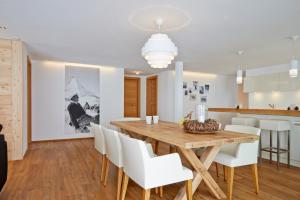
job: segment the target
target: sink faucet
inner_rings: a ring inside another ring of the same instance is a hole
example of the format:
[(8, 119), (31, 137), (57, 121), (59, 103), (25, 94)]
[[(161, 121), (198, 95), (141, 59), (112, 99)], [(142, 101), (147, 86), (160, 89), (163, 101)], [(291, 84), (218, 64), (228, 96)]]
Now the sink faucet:
[(271, 107), (273, 109), (275, 109), (275, 104), (268, 104), (270, 108)]

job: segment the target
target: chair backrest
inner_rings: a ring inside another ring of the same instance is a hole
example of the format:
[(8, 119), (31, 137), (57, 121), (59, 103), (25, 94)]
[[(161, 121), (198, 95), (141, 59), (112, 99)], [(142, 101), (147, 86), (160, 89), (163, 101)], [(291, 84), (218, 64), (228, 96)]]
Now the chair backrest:
[(135, 139), (129, 137), (125, 135), (121, 135), (120, 137), (123, 149), (123, 157), (124, 163), (123, 168), (125, 173), (133, 180), (140, 185), (144, 185), (146, 177), (147, 163), (150, 161), (151, 157), (147, 149), (146, 143), (140, 140)]
[(106, 154), (109, 160), (115, 165), (120, 168), (121, 167), (123, 167), (122, 151), (122, 147), (121, 142), (119, 137), (120, 133), (111, 129), (110, 129), (103, 127), (102, 127), (105, 139), (106, 145)]
[[(225, 150), (229, 151), (234, 152), (236, 157), (242, 157), (252, 159), (250, 158), (257, 159), (258, 154), (259, 142), (260, 141), (254, 141), (256, 142), (246, 143), (242, 143), (235, 145), (224, 145), (221, 150)], [(226, 131), (239, 132), (237, 133), (251, 134), (260, 136), (261, 130), (261, 129), (249, 126), (239, 125), (226, 125), (225, 128)]]
[(95, 143), (95, 149), (101, 153), (103, 155), (107, 154), (106, 153), (105, 144), (105, 140), (103, 132), (101, 125), (95, 124), (96, 123), (91, 123), (91, 131), (94, 135)]

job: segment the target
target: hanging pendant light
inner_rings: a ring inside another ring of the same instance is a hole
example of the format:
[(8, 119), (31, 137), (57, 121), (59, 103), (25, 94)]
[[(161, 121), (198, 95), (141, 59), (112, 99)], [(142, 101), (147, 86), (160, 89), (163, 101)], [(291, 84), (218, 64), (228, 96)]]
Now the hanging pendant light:
[[(167, 68), (169, 64), (171, 64), (172, 61), (178, 53), (178, 49), (177, 48), (171, 40), (166, 34), (158, 33), (154, 34), (152, 34), (142, 49), (142, 55), (147, 61), (149, 65), (153, 68)], [(162, 19), (155, 20), (158, 27), (160, 33), (160, 28), (162, 24)]]
[(298, 74), (298, 60), (294, 59), (292, 59), (290, 66), (289, 72), (289, 76), (292, 78), (297, 78)]
[(243, 70), (238, 70), (237, 72), (237, 76), (236, 80), (237, 84), (242, 84), (243, 82)]
[(291, 60), (289, 72), (289, 76), (292, 78), (297, 78), (298, 76), (298, 66), (299, 64), (298, 59), (297, 61), (295, 54), (296, 56), (295, 49), (295, 43), (298, 38), (298, 36), (293, 36), (289, 39), (291, 39), (293, 43), (293, 53), (294, 55), (292, 60)]
[[(237, 72), (236, 83), (238, 84), (242, 84), (243, 82), (243, 69), (242, 71), (241, 66), (239, 66)], [(243, 51), (238, 51), (237, 54), (239, 56), (241, 56), (243, 53)]]

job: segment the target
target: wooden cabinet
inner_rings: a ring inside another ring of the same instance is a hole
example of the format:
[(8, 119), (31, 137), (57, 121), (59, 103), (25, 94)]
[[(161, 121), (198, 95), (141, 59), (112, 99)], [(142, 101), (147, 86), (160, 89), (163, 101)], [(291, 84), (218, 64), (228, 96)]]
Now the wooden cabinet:
[(3, 124), (3, 129), (2, 134), (4, 134), (8, 145), (8, 152), (9, 160), (17, 160), (23, 158), (23, 103), (23, 60), (25, 60), (24, 55), (26, 55), (27, 60), (27, 55), (23, 53), (24, 47), (22, 41), (12, 40), (6, 40), (0, 39), (0, 123)]

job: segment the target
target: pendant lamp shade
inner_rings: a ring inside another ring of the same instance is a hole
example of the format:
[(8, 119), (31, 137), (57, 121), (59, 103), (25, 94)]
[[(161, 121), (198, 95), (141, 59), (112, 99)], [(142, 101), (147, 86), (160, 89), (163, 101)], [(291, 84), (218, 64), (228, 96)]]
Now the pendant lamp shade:
[(292, 78), (296, 78), (298, 75), (298, 67), (299, 63), (298, 60), (294, 59), (291, 61), (289, 72), (289, 76)]
[(171, 40), (166, 34), (156, 33), (157, 34), (152, 34), (151, 36), (145, 44), (141, 51), (142, 55), (147, 61), (149, 65), (153, 68), (167, 68), (169, 64), (171, 64), (172, 61), (178, 53), (178, 49), (177, 48)]
[(243, 82), (243, 71), (242, 70), (238, 70), (237, 73), (237, 79), (236, 80), (237, 84), (242, 84)]

